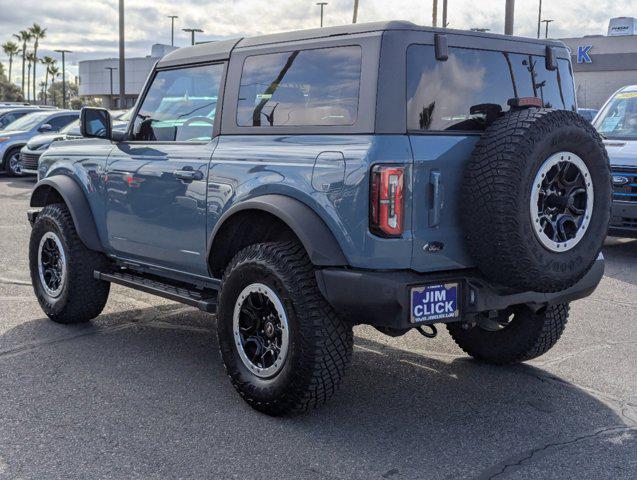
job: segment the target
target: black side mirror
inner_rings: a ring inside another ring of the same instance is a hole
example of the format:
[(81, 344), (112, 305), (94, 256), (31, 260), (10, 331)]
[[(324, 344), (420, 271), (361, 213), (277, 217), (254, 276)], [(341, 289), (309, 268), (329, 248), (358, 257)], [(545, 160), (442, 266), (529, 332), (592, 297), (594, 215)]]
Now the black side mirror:
[(49, 124), (43, 124), (38, 128), (38, 132), (42, 133), (45, 132), (49, 132), (53, 130), (53, 127)]
[(112, 122), (110, 114), (106, 109), (102, 108), (85, 107), (81, 110), (80, 119), (80, 130), (83, 137), (94, 138), (111, 139), (112, 135)]

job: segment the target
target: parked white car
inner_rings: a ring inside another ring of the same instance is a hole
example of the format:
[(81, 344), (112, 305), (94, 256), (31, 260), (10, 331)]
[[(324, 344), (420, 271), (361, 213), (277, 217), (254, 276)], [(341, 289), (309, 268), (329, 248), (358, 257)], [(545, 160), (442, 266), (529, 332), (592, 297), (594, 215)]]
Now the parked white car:
[(624, 87), (611, 96), (594, 120), (594, 125), (602, 136), (610, 159), (613, 183), (613, 202), (612, 215), (609, 233), (611, 235), (637, 238), (637, 85)]

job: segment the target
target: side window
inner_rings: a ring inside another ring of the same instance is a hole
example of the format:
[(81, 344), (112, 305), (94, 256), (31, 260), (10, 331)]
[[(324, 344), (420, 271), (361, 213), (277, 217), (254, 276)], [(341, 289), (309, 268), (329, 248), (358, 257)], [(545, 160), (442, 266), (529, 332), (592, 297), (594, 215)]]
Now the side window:
[(358, 45), (310, 50), (298, 50), (289, 52), (251, 56), (245, 59), (241, 79), (237, 115), (237, 125), (242, 126), (258, 127), (263, 126), (335, 126), (352, 125), (357, 121), (359, 97), (362, 53)]
[(203, 66), (160, 71), (156, 74), (152, 83), (135, 118), (133, 129), (133, 140), (140, 141), (207, 141), (212, 138), (218, 98), (224, 67), (223, 63)]
[(46, 122), (52, 127), (53, 131), (58, 131), (79, 118), (77, 115), (63, 115), (59, 116), (50, 119)]
[(0, 127), (3, 127), (10, 124), (10, 123), (14, 121), (21, 116), (20, 114), (16, 113), (9, 113), (7, 114), (6, 114), (0, 118)]
[(507, 100), (514, 97), (536, 97), (542, 99), (545, 107), (572, 110), (574, 106), (574, 95), (571, 70), (567, 60), (558, 60), (559, 69), (546, 71), (544, 57), (504, 52), (461, 48), (450, 48), (448, 61), (437, 61), (432, 45), (411, 45), (407, 51), (407, 128), (412, 131), (447, 130), (479, 131), (485, 128), (488, 114), (508, 110)]

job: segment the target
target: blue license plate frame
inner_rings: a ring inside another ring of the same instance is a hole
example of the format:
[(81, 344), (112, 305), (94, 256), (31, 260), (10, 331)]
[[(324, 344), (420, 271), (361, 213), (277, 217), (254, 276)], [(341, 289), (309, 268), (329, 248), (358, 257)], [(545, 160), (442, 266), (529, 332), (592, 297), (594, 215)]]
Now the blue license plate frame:
[(448, 282), (411, 287), (410, 292), (410, 322), (414, 324), (446, 322), (454, 321), (461, 316), (461, 286), (459, 282)]

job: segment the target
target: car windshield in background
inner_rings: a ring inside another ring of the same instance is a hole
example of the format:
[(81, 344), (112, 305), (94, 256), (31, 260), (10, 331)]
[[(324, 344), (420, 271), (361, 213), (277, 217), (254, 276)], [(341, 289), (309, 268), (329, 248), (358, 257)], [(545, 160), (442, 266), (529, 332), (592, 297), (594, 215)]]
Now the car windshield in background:
[(361, 64), (361, 48), (357, 46), (340, 47), (298, 51), (252, 56), (245, 60), (241, 81), (237, 117), (238, 126), (324, 126), (353, 125), (357, 120)]
[(631, 92), (620, 92), (608, 103), (604, 109), (598, 116), (594, 124), (595, 128), (606, 138), (610, 139), (631, 140), (637, 140), (637, 91)]
[(522, 54), (461, 48), (450, 48), (448, 61), (436, 61), (433, 45), (411, 45), (407, 52), (407, 97), (408, 127), (409, 131), (456, 130), (466, 131), (483, 130), (486, 126), (487, 114), (508, 110), (507, 100), (516, 97), (539, 97), (546, 108), (574, 110), (575, 106), (572, 75), (568, 59), (558, 59), (558, 69), (550, 71), (545, 68), (545, 57)]
[(11, 131), (30, 131), (51, 115), (51, 112), (34, 112), (26, 115), (20, 118), (4, 127), (4, 130)]
[(65, 127), (60, 130), (60, 133), (69, 134), (69, 133), (74, 134), (80, 134), (80, 124), (79, 119), (75, 121), (74, 121)]
[(113, 118), (119, 121), (126, 122), (127, 122), (130, 120), (132, 113), (132, 111), (134, 110), (130, 109)]

